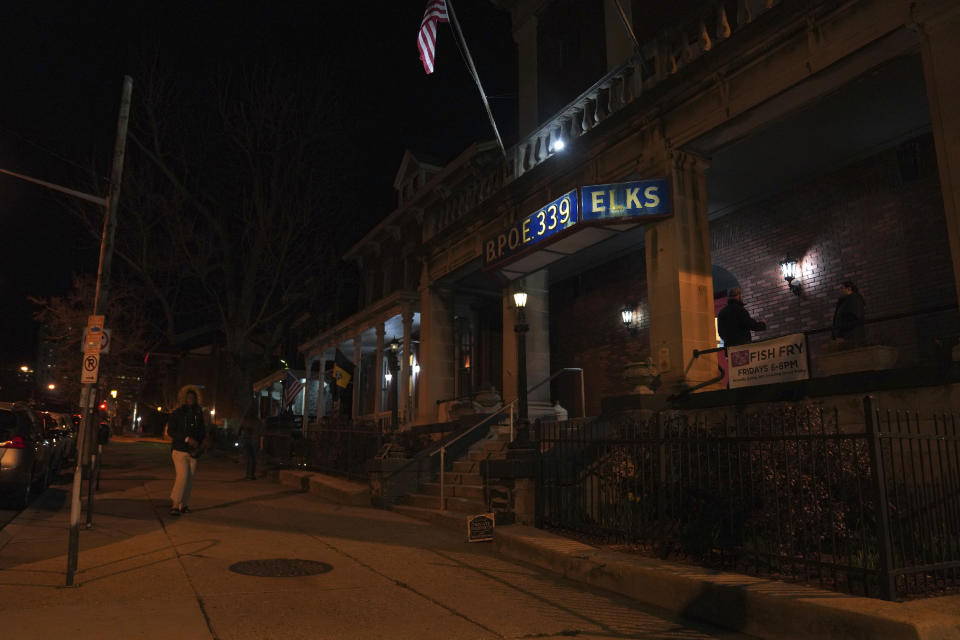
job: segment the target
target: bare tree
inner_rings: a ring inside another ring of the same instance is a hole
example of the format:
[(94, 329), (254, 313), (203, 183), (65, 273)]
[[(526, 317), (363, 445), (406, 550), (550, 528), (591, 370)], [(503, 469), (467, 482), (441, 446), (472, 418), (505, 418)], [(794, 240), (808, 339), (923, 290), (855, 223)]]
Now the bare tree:
[(341, 255), (345, 238), (351, 237), (360, 224), (357, 213), (347, 217), (342, 166), (344, 149), (349, 149), (348, 128), (340, 114), (337, 96), (325, 90), (324, 78), (302, 78), (259, 71), (227, 79), (198, 102), (187, 103), (174, 84), (154, 69), (152, 75), (138, 82), (139, 99), (135, 103), (115, 255), (155, 308), (157, 325), (171, 345), (192, 333), (209, 332), (217, 335), (232, 361), (234, 405), (243, 408), (249, 396), (249, 385), (261, 363), (270, 362), (295, 317), (338, 296), (342, 275)]
[[(96, 285), (95, 275), (74, 277), (72, 289), (63, 296), (29, 299), (39, 307), (34, 317), (41, 325), (41, 338), (53, 350), (52, 369), (43, 373), (57, 382), (59, 396), (74, 399), (79, 398), (82, 355), (82, 335), (87, 322)], [(113, 287), (107, 311), (112, 338), (109, 356), (102, 359), (100, 379), (116, 387), (118, 380), (134, 380), (142, 375), (144, 354), (150, 349), (150, 324), (138, 290), (122, 283)]]

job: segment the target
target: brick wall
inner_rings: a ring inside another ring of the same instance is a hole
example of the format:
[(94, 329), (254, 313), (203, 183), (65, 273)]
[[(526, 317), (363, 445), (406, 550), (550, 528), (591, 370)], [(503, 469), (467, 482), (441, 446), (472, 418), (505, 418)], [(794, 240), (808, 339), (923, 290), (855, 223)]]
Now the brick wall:
[[(623, 379), (624, 365), (649, 356), (649, 334), (645, 318), (647, 300), (644, 252), (640, 250), (552, 285), (550, 289), (550, 308), (551, 372), (563, 367), (580, 367), (584, 369), (585, 392), (588, 415), (599, 415), (601, 397), (626, 393), (631, 389)], [(580, 416), (579, 383), (575, 376), (562, 376), (553, 382), (552, 398), (559, 401), (573, 416)], [(634, 338), (623, 325), (620, 313), (623, 305), (637, 303), (644, 315), (640, 329)]]
[[(867, 319), (956, 303), (950, 252), (946, 238), (941, 195), (931, 136), (926, 136), (861, 161), (711, 222), (713, 263), (734, 275), (744, 291), (744, 301), (753, 315), (768, 322), (766, 338), (830, 326), (840, 281), (854, 280), (867, 302)], [(585, 368), (588, 414), (598, 414), (602, 397), (630, 392), (622, 377), (624, 364), (649, 356), (649, 338), (645, 328), (634, 338), (622, 327), (618, 310), (629, 301), (646, 302), (645, 262), (642, 250), (551, 285), (551, 370), (572, 366)], [(956, 310), (904, 320), (884, 322), (868, 326), (868, 340), (901, 347), (901, 365), (931, 362), (945, 354), (960, 331)], [(801, 297), (792, 296), (780, 274), (779, 263), (788, 252), (802, 262)], [(578, 390), (572, 379), (556, 381), (552, 395), (575, 415), (579, 409)], [(829, 339), (829, 333), (811, 337), (811, 351), (815, 355)]]
[[(931, 136), (924, 136), (902, 146), (861, 161), (711, 223), (712, 262), (734, 274), (743, 289), (744, 301), (753, 316), (767, 321), (769, 330), (759, 336), (774, 336), (830, 326), (841, 281), (853, 280), (866, 300), (867, 319), (955, 303), (955, 288)], [(957, 312), (951, 311), (906, 320), (883, 322), (867, 326), (868, 341), (901, 346), (901, 365), (934, 359), (938, 340), (947, 340), (957, 335)], [(802, 262), (801, 297), (792, 296), (779, 271), (779, 263), (788, 252)], [(830, 338), (827, 333), (811, 338), (812, 355)]]

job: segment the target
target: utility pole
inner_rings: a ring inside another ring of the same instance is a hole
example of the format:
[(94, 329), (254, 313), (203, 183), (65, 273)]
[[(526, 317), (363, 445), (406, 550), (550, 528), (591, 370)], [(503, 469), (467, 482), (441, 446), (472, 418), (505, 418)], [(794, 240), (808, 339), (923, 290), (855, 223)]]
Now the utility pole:
[[(94, 316), (102, 316), (105, 309), (108, 293), (117, 215), (128, 127), (132, 88), (132, 78), (125, 76), (123, 82), (110, 185), (106, 199), (101, 197), (0, 168), (0, 174), (11, 176), (103, 207), (105, 214), (98, 268), (98, 276), (94, 304)], [(88, 527), (91, 523), (93, 493), (96, 481), (92, 468), (84, 462), (88, 451), (93, 451), (92, 444), (96, 442), (96, 434), (92, 420), (92, 411), (96, 404), (96, 382), (83, 384), (80, 405), (83, 413), (78, 437), (77, 458), (71, 495), (71, 509), (66, 586), (73, 586), (77, 565), (82, 476), (86, 468), (89, 488), (88, 511)]]
[[(104, 315), (108, 298), (113, 249), (117, 220), (117, 211), (121, 186), (132, 92), (132, 78), (124, 76), (109, 189), (105, 202), (105, 216), (101, 241), (96, 290), (92, 315), (99, 316)], [(94, 451), (98, 442), (96, 424), (93, 411), (96, 406), (96, 383), (84, 384), (84, 390), (81, 396), (84, 405), (79, 437), (80, 445), (72, 490), (66, 586), (73, 586), (77, 567), (81, 502), (82, 464), (88, 450), (91, 455), (87, 468), (88, 490), (87, 513), (87, 527), (92, 526), (93, 497), (99, 457)]]

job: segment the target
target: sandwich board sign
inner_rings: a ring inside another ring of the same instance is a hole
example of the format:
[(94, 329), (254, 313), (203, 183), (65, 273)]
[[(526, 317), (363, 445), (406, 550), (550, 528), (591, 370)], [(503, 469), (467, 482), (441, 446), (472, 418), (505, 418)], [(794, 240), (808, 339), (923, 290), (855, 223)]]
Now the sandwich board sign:
[(495, 524), (495, 517), (493, 513), (487, 513), (470, 517), (467, 521), (467, 526), (468, 542), (492, 541), (493, 537), (493, 531)]

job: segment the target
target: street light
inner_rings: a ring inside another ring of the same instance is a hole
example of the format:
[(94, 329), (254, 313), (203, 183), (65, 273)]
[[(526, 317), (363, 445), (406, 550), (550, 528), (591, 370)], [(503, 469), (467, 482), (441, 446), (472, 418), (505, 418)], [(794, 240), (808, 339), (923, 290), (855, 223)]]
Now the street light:
[(29, 368), (27, 365), (23, 365), (20, 367), (20, 371), (25, 373), (29, 372)]
[(54, 383), (50, 383), (47, 385), (47, 389), (52, 391), (56, 389), (56, 385)]
[(517, 310), (517, 318), (514, 328), (517, 340), (517, 356), (518, 360), (517, 383), (517, 432), (515, 440), (509, 446), (515, 450), (528, 450), (533, 448), (530, 441), (528, 411), (527, 385), (526, 334), (529, 328), (526, 320), (525, 311), (528, 299), (528, 295), (521, 283), (513, 294), (514, 303)]
[(114, 389), (110, 391), (110, 396), (114, 399), (116, 399), (118, 395), (118, 391), (115, 389)]

